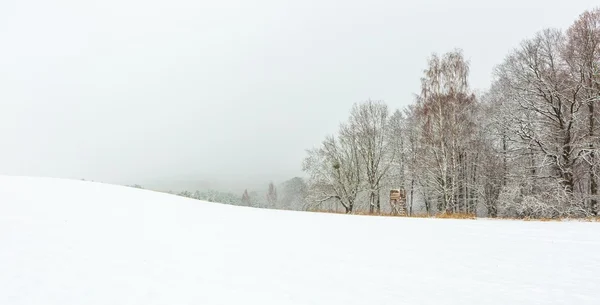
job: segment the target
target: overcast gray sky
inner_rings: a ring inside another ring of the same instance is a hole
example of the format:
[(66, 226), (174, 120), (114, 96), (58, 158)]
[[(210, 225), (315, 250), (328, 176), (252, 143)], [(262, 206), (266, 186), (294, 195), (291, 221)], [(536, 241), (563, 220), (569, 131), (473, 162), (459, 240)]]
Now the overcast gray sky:
[(534, 0), (471, 1), (323, 0), (283, 1), (113, 0), (93, 1), (71, 0), (1, 0), (0, 8), (0, 174), (83, 178), (116, 183), (132, 183), (156, 178), (187, 177), (225, 181), (280, 180), (301, 174), (301, 162), (306, 149), (316, 145), (346, 118), (352, 104), (369, 98), (383, 99), (396, 109), (411, 103), (428, 56), (433, 52), (443, 53), (459, 46), (471, 63), (471, 80), (473, 87), (483, 89), (488, 86), (492, 69), (521, 40), (546, 27), (567, 27), (585, 10), (597, 5), (597, 1), (576, 0), (564, 1)]

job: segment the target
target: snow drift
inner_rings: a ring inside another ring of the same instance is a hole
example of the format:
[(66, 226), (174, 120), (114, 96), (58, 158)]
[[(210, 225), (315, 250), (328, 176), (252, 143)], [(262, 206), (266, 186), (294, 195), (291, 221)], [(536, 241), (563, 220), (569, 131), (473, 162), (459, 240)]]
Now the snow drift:
[(138, 189), (89, 182), (27, 177), (0, 177), (0, 303), (9, 305), (28, 304), (86, 305), (95, 304), (328, 304), (503, 304), (598, 304), (600, 297), (600, 224), (580, 222), (538, 222), (393, 218), (306, 213), (256, 209), (215, 204)]

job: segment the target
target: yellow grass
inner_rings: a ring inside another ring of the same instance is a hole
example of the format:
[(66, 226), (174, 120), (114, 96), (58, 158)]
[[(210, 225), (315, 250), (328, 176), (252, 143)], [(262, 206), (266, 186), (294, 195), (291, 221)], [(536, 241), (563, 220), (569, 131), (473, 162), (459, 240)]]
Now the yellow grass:
[(460, 213), (444, 213), (435, 216), (436, 218), (453, 219), (476, 219), (476, 216), (472, 214)]
[[(424, 218), (453, 219), (469, 219), (473, 220), (478, 218), (474, 214), (457, 213), (445, 213), (434, 215), (428, 215), (424, 213), (419, 213), (408, 216), (400, 215), (395, 215), (389, 212), (384, 212), (371, 214), (365, 211), (355, 211), (349, 215), (374, 216), (397, 217)], [(513, 220), (530, 221), (551, 222), (556, 221), (565, 221), (572, 220), (577, 221), (596, 222), (600, 222), (600, 216), (594, 216), (596, 217), (576, 218), (536, 218), (528, 217), (524, 218), (504, 217), (497, 217), (497, 219)], [(322, 210), (318, 210), (310, 210), (310, 212), (322, 213), (339, 214), (346, 214), (342, 211)]]
[[(450, 213), (446, 214), (446, 213), (434, 215), (429, 215), (421, 213), (408, 216), (404, 215), (398, 215), (387, 212), (376, 213), (372, 214), (365, 211), (355, 211), (348, 215), (374, 216), (397, 217), (423, 218), (430, 218), (453, 219), (476, 219), (476, 216), (472, 214), (456, 213)], [(338, 214), (346, 214), (345, 212), (341, 211), (324, 210), (320, 210), (314, 209), (309, 212), (323, 213)]]

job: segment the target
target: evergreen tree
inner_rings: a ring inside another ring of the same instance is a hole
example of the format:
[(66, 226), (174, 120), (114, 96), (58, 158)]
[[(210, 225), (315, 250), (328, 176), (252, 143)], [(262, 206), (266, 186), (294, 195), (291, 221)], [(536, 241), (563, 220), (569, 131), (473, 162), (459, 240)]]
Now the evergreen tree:
[(267, 195), (267, 201), (269, 205), (270, 208), (272, 208), (276, 207), (277, 199), (277, 192), (276, 188), (272, 182), (269, 185), (269, 187)]
[(243, 194), (242, 197), (242, 205), (246, 206), (250, 206), (250, 197), (248, 193), (247, 189), (246, 189)]

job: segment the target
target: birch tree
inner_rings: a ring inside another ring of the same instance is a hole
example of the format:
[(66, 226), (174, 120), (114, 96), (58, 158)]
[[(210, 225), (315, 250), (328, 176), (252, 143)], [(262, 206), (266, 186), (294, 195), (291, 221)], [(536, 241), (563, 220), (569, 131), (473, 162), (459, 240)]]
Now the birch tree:
[(433, 53), (428, 63), (428, 67), (424, 72), (424, 76), (421, 80), (422, 86), (421, 94), (417, 101), (417, 115), (422, 118), (422, 140), (427, 149), (426, 158), (421, 167), (427, 174), (428, 178), (426, 182), (429, 191), (436, 195), (438, 211), (447, 213), (460, 212), (472, 212), (473, 204), (469, 202), (469, 188), (470, 170), (464, 166), (469, 163), (472, 156), (467, 149), (467, 143), (471, 138), (473, 125), (471, 112), (475, 103), (475, 97), (470, 91), (468, 83), (469, 65), (463, 56), (461, 50), (445, 53), (442, 58)]

